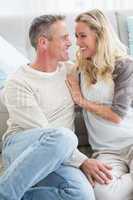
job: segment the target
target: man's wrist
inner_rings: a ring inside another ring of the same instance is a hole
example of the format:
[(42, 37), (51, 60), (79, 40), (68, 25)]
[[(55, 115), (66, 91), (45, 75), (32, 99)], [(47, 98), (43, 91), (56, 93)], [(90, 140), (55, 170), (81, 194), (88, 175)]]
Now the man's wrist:
[(80, 165), (80, 169), (83, 170), (84, 168), (85, 165), (86, 167), (86, 162), (90, 159), (86, 158), (82, 164)]

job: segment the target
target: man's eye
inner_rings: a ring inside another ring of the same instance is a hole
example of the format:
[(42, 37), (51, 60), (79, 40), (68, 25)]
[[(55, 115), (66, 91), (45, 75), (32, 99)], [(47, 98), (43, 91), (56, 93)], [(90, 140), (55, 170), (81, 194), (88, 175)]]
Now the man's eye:
[(75, 34), (75, 37), (78, 38), (78, 36), (79, 35)]
[(62, 40), (68, 40), (69, 38), (69, 36), (62, 36), (62, 38), (61, 36)]
[(85, 35), (80, 35), (81, 38), (85, 38), (87, 36)]

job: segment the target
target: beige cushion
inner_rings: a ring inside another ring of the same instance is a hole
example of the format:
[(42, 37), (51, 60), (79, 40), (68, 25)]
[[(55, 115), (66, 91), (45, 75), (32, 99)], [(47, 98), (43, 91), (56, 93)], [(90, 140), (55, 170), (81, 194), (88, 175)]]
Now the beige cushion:
[(128, 47), (128, 31), (127, 20), (127, 16), (132, 16), (133, 14), (133, 10), (124, 10), (126, 11), (122, 10), (124, 11), (117, 11), (116, 14), (118, 26), (120, 40)]
[(132, 55), (133, 57), (133, 16), (128, 16), (127, 19), (128, 30), (128, 34), (129, 42), (128, 40), (129, 47), (129, 51), (130, 55)]

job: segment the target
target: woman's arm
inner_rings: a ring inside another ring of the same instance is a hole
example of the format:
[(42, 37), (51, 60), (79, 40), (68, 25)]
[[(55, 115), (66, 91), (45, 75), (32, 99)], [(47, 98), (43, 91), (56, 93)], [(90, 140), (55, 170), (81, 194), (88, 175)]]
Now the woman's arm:
[(133, 101), (133, 61), (131, 58), (127, 57), (116, 62), (115, 70), (113, 74), (114, 76), (115, 74), (114, 83), (115, 83), (113, 100), (112, 103), (111, 107), (107, 106), (103, 104), (99, 104), (88, 100), (83, 97), (80, 89), (78, 81), (74, 76), (70, 75), (69, 74), (67, 82), (74, 102), (83, 108), (90, 112), (92, 112), (96, 114), (105, 119), (115, 123), (120, 123), (123, 117), (126, 116), (127, 112)]
[(72, 95), (73, 99), (75, 103), (87, 110), (96, 114), (110, 121), (115, 123), (119, 123), (122, 119), (122, 118), (126, 116), (127, 112), (133, 101), (133, 61), (130, 57), (123, 59), (117, 61), (116, 63), (115, 70), (113, 74), (115, 76), (114, 79), (115, 86), (114, 89), (114, 94), (112, 103), (111, 107), (109, 107), (105, 105), (96, 103), (97, 102), (92, 102), (84, 98), (81, 93), (78, 81), (72, 76), (70, 75), (68, 78), (68, 86)]
[(101, 117), (112, 122), (116, 123), (120, 123), (121, 121), (121, 117), (110, 108), (107, 106), (93, 102), (87, 100), (83, 98), (83, 99), (80, 106), (88, 111), (89, 111), (96, 114)]
[(111, 109), (120, 116), (121, 116), (121, 118), (125, 117), (127, 115), (128, 111), (131, 106), (133, 102), (133, 60), (130, 58), (125, 58), (125, 59), (117, 61), (114, 73), (113, 72), (114, 78), (115, 87), (114, 90), (114, 95), (112, 103)]
[(81, 107), (90, 112), (92, 112), (105, 119), (115, 123), (120, 123), (121, 119), (121, 117), (110, 108), (107, 106), (90, 101), (84, 98), (81, 92), (78, 81), (75, 77), (76, 76), (70, 75), (68, 75), (67, 80), (67, 84), (72, 96), (74, 102), (80, 106)]

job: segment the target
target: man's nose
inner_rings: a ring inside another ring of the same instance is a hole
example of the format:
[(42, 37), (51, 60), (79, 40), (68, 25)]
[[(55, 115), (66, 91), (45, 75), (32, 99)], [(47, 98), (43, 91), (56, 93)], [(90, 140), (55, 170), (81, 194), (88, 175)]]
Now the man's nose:
[(76, 43), (79, 47), (81, 43), (79, 39), (79, 38), (76, 38)]
[(70, 47), (72, 44), (70, 37), (69, 36), (67, 45)]

